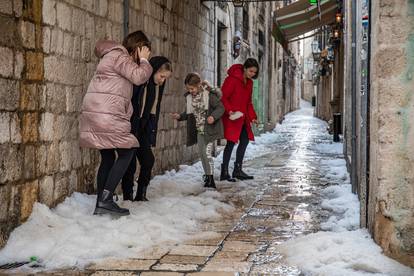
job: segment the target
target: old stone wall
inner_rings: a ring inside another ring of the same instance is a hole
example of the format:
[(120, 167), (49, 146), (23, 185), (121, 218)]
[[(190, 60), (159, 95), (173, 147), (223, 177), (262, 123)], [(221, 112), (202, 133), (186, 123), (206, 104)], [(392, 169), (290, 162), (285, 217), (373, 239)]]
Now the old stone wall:
[[(157, 146), (154, 150), (156, 158), (154, 173), (174, 168), (180, 164), (192, 162), (198, 157), (196, 147), (186, 148), (185, 124), (170, 120), (169, 112), (180, 112), (184, 110), (184, 88), (183, 79), (188, 72), (196, 71), (213, 84), (221, 84), (217, 73), (223, 81), (227, 68), (234, 63), (242, 63), (248, 55), (257, 58), (261, 50), (263, 67), (267, 69), (269, 57), (276, 53), (272, 68), (279, 76), (272, 81), (264, 69), (261, 91), (268, 106), (263, 108), (272, 123), (279, 120), (291, 109), (281, 108), (286, 105), (296, 107), (297, 103), (290, 104), (287, 100), (296, 98), (289, 89), (282, 98), (281, 82), (283, 51), (270, 35), (272, 3), (252, 4), (248, 10), (250, 28), (248, 38), (244, 43), (241, 56), (235, 60), (232, 56), (232, 40), (236, 30), (235, 10), (232, 4), (220, 7), (213, 3), (189, 0), (35, 0), (30, 1), (6, 0), (0, 2), (0, 29), (2, 36), (0, 43), (0, 247), (4, 245), (11, 230), (28, 218), (36, 201), (53, 207), (75, 191), (93, 193), (95, 189), (95, 177), (100, 158), (97, 150), (80, 149), (78, 139), (78, 117), (82, 100), (98, 61), (94, 54), (94, 44), (100, 39), (123, 40), (125, 27), (128, 31), (143, 30), (152, 42), (152, 55), (165, 55), (173, 62), (173, 75), (167, 84), (161, 108)], [(219, 22), (223, 28), (221, 50), (217, 49)], [(257, 27), (260, 27), (265, 35), (264, 43), (259, 43)], [(265, 9), (265, 16), (259, 15)], [(266, 45), (273, 45), (269, 50)]]
[(384, 250), (386, 254), (410, 266), (414, 266), (414, 169), (414, 125), (413, 121), (414, 113), (414, 83), (413, 79), (414, 69), (414, 2), (409, 0), (388, 1), (382, 0), (380, 1), (372, 1), (372, 18), (371, 101), (371, 122), (370, 175), (368, 217), (368, 226), (375, 240)]

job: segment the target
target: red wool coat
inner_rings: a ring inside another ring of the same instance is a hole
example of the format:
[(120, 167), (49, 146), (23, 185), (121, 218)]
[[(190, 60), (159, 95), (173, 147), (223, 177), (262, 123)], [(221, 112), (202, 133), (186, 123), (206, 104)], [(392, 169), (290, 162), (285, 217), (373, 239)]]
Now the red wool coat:
[[(234, 64), (228, 70), (228, 74), (222, 86), (222, 101), (225, 108), (225, 113), (222, 118), (224, 129), (224, 138), (237, 144), (243, 125), (245, 125), (248, 135), (249, 140), (254, 140), (254, 135), (251, 128), (251, 122), (257, 118), (257, 116), (252, 103), (253, 81), (251, 79), (247, 79), (246, 85), (244, 82), (243, 75), (244, 69), (242, 64)], [(233, 121), (229, 119), (229, 114), (230, 110), (234, 112), (238, 111), (242, 112), (244, 116)]]

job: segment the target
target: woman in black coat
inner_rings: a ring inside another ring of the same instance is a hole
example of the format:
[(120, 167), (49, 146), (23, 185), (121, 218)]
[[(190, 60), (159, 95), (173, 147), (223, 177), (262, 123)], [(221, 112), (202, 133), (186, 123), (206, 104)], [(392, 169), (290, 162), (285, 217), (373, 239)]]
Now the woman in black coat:
[[(156, 144), (157, 131), (161, 102), (166, 80), (171, 77), (172, 71), (172, 66), (170, 62), (166, 57), (160, 56), (156, 56), (151, 58), (149, 62), (153, 68), (153, 73), (149, 80), (146, 84), (138, 86), (134, 86), (134, 91), (132, 101), (134, 112), (131, 118), (131, 131), (137, 138), (140, 145), (136, 152), (136, 156), (140, 164), (140, 171), (138, 179), (138, 187), (134, 201), (147, 201), (146, 192), (148, 186), (150, 182), (152, 170), (155, 160), (152, 149)], [(133, 200), (134, 175), (136, 170), (136, 158), (133, 158), (122, 180), (123, 200)]]

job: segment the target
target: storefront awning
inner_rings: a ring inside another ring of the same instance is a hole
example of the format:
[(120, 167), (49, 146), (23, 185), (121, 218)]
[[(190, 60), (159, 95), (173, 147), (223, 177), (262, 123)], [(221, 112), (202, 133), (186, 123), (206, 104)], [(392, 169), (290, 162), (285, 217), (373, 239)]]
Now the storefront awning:
[(286, 49), (288, 41), (298, 36), (319, 28), (319, 27), (333, 23), (338, 9), (338, 5), (337, 0), (320, 0), (320, 17), (318, 11), (318, 6), (309, 4), (309, 0), (300, 0), (275, 11), (275, 22), (273, 26), (273, 35)]

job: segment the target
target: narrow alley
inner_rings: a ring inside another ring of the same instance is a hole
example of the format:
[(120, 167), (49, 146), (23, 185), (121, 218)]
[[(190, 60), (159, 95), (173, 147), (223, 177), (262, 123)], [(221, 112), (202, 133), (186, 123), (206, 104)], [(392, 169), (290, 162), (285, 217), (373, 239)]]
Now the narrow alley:
[[(219, 182), (217, 191), (206, 190), (199, 185), (197, 177), (201, 169), (200, 162), (190, 166), (182, 166), (179, 172), (171, 171), (156, 177), (150, 191), (151, 201), (143, 203), (120, 203), (132, 210), (131, 216), (117, 220), (90, 216), (94, 203), (93, 196), (75, 194), (53, 210), (49, 210), (46, 206), (36, 206), (30, 219), (13, 233), (7, 245), (0, 253), (0, 258), (23, 262), (38, 254), (38, 261), (26, 265), (13, 272), (21, 273), (38, 271), (52, 275), (263, 275), (278, 275), (283, 276), (306, 275), (311, 272), (315, 275), (412, 275), (413, 271), (382, 255), (367, 234), (358, 232), (359, 222), (358, 199), (352, 192), (342, 153), (342, 143), (331, 143), (331, 137), (326, 130), (327, 124), (312, 116), (313, 109), (303, 101), (303, 108), (287, 116), (284, 122), (273, 131), (260, 136), (248, 152), (248, 172), (255, 176), (255, 180), (232, 183)], [(314, 259), (306, 257), (307, 261), (290, 261), (290, 257), (301, 257), (304, 252), (296, 252), (298, 246), (305, 250), (306, 244), (294, 245), (295, 237), (305, 237), (322, 229), (333, 235), (327, 238), (319, 237), (314, 247)], [(113, 230), (104, 237), (105, 247), (92, 252), (85, 248), (100, 241), (96, 238), (102, 233), (93, 226), (99, 223)], [(284, 242), (293, 239), (293, 245), (283, 246)], [(365, 243), (363, 250), (358, 247)]]
[(0, 275), (173, 276), (177, 275), (222, 276), (239, 275), (315, 276), (414, 276), (414, 0), (57, 0), (0, 0), (0, 186)]

